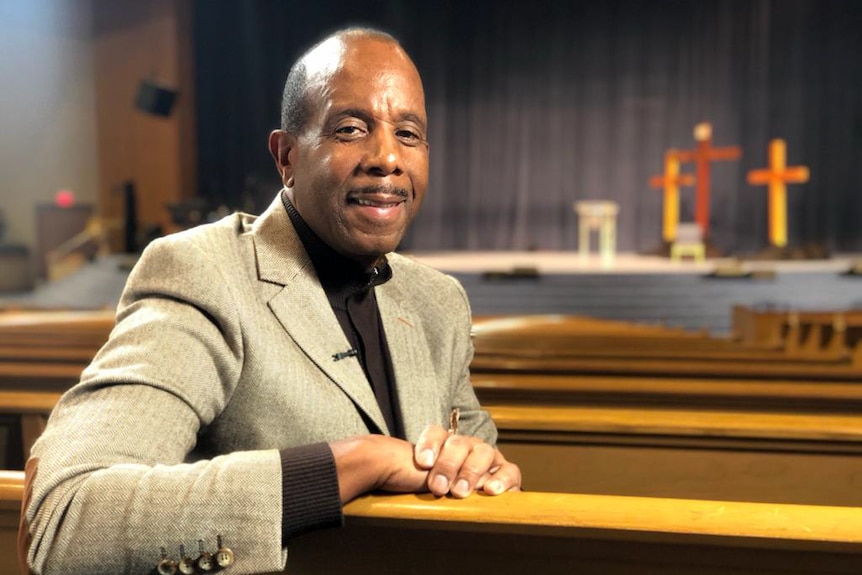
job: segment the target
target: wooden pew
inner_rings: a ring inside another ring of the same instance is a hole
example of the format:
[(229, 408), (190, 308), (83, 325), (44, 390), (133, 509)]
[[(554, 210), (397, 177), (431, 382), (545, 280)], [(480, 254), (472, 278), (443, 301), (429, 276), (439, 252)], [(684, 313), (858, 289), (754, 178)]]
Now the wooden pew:
[(862, 375), (862, 341), (854, 354), (847, 348), (830, 343), (819, 347), (808, 344), (804, 346), (780, 345), (772, 341), (739, 341), (733, 338), (711, 337), (707, 334), (687, 332), (676, 329), (658, 329), (649, 325), (643, 329), (620, 322), (610, 322), (603, 328), (594, 328), (602, 321), (562, 316), (523, 316), (480, 320), (475, 324), (473, 337), (475, 349), (474, 370), (493, 370), (498, 364), (506, 369), (563, 370), (576, 371), (583, 368), (593, 372), (637, 372), (640, 368), (654, 374), (654, 364), (673, 366), (693, 373), (718, 374), (729, 364), (740, 373), (766, 377), (780, 377), (790, 369), (803, 375), (834, 377), (834, 373)]
[(613, 322), (603, 330), (593, 334), (589, 331), (598, 319), (583, 325), (582, 318), (559, 316), (523, 316), (523, 317), (481, 321), (475, 326), (473, 340), (476, 351), (470, 368), (474, 374), (518, 373), (522, 374), (617, 375), (648, 377), (668, 376), (673, 377), (830, 380), (835, 381), (861, 381), (862, 374), (862, 342), (858, 343), (855, 357), (849, 353), (835, 353), (830, 349), (820, 353), (790, 354), (782, 347), (745, 343), (726, 338), (714, 338), (704, 334), (650, 329), (642, 330)]
[[(824, 390), (821, 407), (809, 407), (808, 414), (776, 409), (772, 401), (791, 401), (817, 394), (817, 385), (808, 385), (794, 391), (776, 383), (739, 382), (731, 389), (716, 389), (715, 382), (698, 387), (692, 382), (683, 394), (668, 381), (656, 380), (638, 391), (633, 380), (589, 382), (579, 391), (568, 389), (564, 381), (538, 377), (531, 395), (514, 381), (508, 382), (517, 395), (507, 396), (501, 380), (490, 387), (499, 394), (484, 396), (481, 380), (476, 382), (479, 395), (500, 431), (499, 444), (509, 458), (523, 467), (526, 488), (533, 490), (629, 495), (836, 505), (862, 505), (862, 490), (858, 485), (862, 472), (862, 416), (836, 410), (836, 406), (846, 406), (851, 412), (862, 413), (862, 388), (834, 385)], [(0, 413), (21, 414), (21, 461), (44, 427), (47, 417), (61, 393), (49, 392), (0, 392)], [(731, 402), (738, 401), (748, 409), (707, 409), (716, 394), (727, 393)], [(614, 405), (606, 398), (614, 392), (632, 396), (631, 403)], [(679, 404), (655, 398), (655, 392), (684, 399)], [(538, 400), (556, 392), (556, 405), (541, 404)], [(752, 409), (758, 398), (766, 403), (762, 410)], [(563, 388), (555, 391), (554, 382)]]
[[(523, 467), (526, 488), (533, 490), (648, 496), (727, 499), (834, 505), (862, 505), (862, 491), (857, 483), (862, 474), (862, 417), (840, 413), (804, 414), (725, 410), (721, 411), (690, 407), (676, 408), (592, 405), (558, 406), (515, 401), (502, 405), (485, 403), (500, 431), (499, 444), (509, 458)], [(43, 393), (19, 397), (17, 405), (6, 395), (0, 394), (0, 402), (11, 405), (4, 411), (30, 413), (30, 433), (23, 433), (24, 454), (44, 427), (45, 418), (60, 394)], [(834, 390), (836, 402), (852, 396), (859, 400), (859, 390), (838, 389)]]
[(849, 355), (855, 350), (853, 364), (862, 369), (862, 309), (838, 310), (762, 310), (736, 305), (732, 311), (732, 329), (735, 337), (745, 343), (779, 343), (788, 354), (814, 356), (825, 352), (835, 355)]
[(115, 321), (115, 312), (110, 310), (86, 311), (19, 311), (0, 311), (0, 348), (25, 346), (35, 348), (84, 347), (96, 350), (106, 341)]
[(57, 329), (64, 328), (73, 329), (77, 332), (108, 333), (113, 327), (115, 319), (115, 311), (107, 309), (101, 310), (37, 310), (7, 309), (0, 312), (0, 331), (11, 330), (28, 331), (38, 333), (52, 332)]
[(15, 342), (15, 344), (7, 345), (0, 345), (0, 361), (25, 362), (60, 362), (73, 363), (85, 366), (92, 360), (99, 348), (79, 345), (58, 346), (30, 345)]
[(862, 387), (859, 382), (743, 379), (642, 377), (505, 373), (473, 374), (472, 381), (482, 405), (489, 410), (500, 431), (499, 444), (509, 458), (521, 465), (527, 488), (553, 491), (835, 505), (862, 505)]
[(828, 326), (835, 329), (839, 332), (849, 329), (853, 332), (850, 345), (854, 344), (861, 333), (856, 329), (862, 327), (862, 309), (836, 310), (763, 310), (740, 305), (732, 307), (732, 330), (736, 337), (745, 342), (764, 342), (771, 341), (780, 343), (786, 337), (790, 328), (794, 325), (804, 328), (815, 326)]
[[(482, 572), (515, 575), (531, 572), (545, 575), (700, 574), (858, 574), (862, 568), (862, 508), (761, 504), (735, 502), (525, 492), (505, 494), (496, 498), (475, 495), (465, 500), (436, 499), (428, 495), (367, 495), (345, 505), (345, 527), (298, 536), (289, 546), (288, 572), (300, 575), (347, 573), (356, 575), (423, 574)], [(20, 503), (23, 495), (23, 473), (0, 471), (0, 558), (0, 575), (17, 573), (16, 542)]]
[(33, 389), (49, 389), (64, 391), (78, 380), (80, 374), (106, 340), (114, 324), (114, 312), (106, 310), (94, 311), (0, 311), (0, 389), (14, 391), (27, 391)]
[(759, 504), (749, 503), (542, 493), (512, 493), (496, 498), (476, 496), (461, 501), (420, 496), (366, 496), (346, 506), (346, 529), (313, 534), (291, 546), (288, 571), (305, 574), (347, 572), (359, 575), (400, 573), (489, 572), (510, 575), (526, 573), (602, 575), (653, 574), (843, 573), (858, 572), (862, 565), (861, 509)]
[(518, 463), (523, 472), (525, 488), (530, 490), (657, 497), (711, 499), (846, 506), (862, 506), (862, 415), (834, 413), (809, 414), (606, 406), (486, 405), (499, 429), (499, 445), (509, 459)]
[(8, 469), (22, 469), (32, 446), (44, 430), (49, 415), (61, 396), (61, 392), (53, 391), (14, 391), (0, 390), (0, 416), (5, 424), (5, 449), (3, 453), (3, 465)]
[[(725, 498), (759, 500), (767, 496), (792, 501), (837, 504), (857, 500), (851, 487), (829, 492), (804, 479), (812, 474), (804, 469), (816, 462), (810, 455), (819, 449), (840, 454), (830, 460), (831, 477), (840, 479), (855, 471), (856, 451), (848, 450), (848, 442), (784, 436), (733, 438), (732, 424), (747, 417), (757, 420), (765, 413), (837, 414), (862, 408), (858, 373), (832, 370), (815, 383), (792, 377), (798, 365), (785, 361), (785, 378), (744, 378), (748, 372), (733, 373), (739, 364), (722, 361), (712, 373), (690, 375), (685, 361), (643, 360), (632, 369), (633, 362), (617, 363), (617, 374), (607, 374), (607, 362), (600, 358), (600, 366), (591, 372), (588, 360), (533, 358), (510, 360), (483, 369), (481, 356), (473, 364), (473, 381), (482, 403), (490, 406), (494, 414), (506, 406), (593, 407), (579, 413), (577, 419), (554, 431), (538, 427), (530, 433), (522, 422), (515, 426), (512, 418), (499, 420), (502, 444), (512, 449), (512, 459), (521, 462), (536, 487), (547, 490), (592, 491), (613, 487), (614, 492), (643, 495), (655, 494), (704, 497), (715, 496), (714, 488)], [(85, 362), (75, 363), (58, 356), (55, 361), (0, 361), (0, 389), (54, 392), (54, 398), (77, 381)], [(632, 405), (653, 410), (646, 413), (697, 421), (706, 411), (726, 426), (724, 442), (717, 442), (718, 428), (707, 434), (682, 433), (667, 426), (661, 434), (622, 424), (614, 433), (600, 427), (610, 416), (623, 423), (633, 415)], [(720, 481), (697, 480), (707, 459), (735, 478), (758, 474), (747, 469), (756, 463), (758, 454), (787, 470), (782, 481), (792, 487), (767, 490), (770, 474), (761, 472), (761, 481), (746, 479), (744, 488), (737, 488), (738, 479)], [(669, 341), (704, 339), (700, 335), (670, 330), (652, 326), (606, 324), (598, 319), (579, 323), (585, 329), (650, 334)], [(39, 420), (30, 416), (21, 435), (24, 455), (40, 431)], [(545, 460), (571, 467), (572, 461), (601, 455), (605, 463), (557, 472)], [(565, 336), (570, 326), (563, 321), (552, 323), (552, 333)], [(675, 474), (642, 480), (658, 470), (675, 469)], [(651, 465), (644, 454), (650, 454), (668, 463), (664, 467)], [(628, 469), (632, 471), (614, 480), (614, 469)], [(42, 326), (31, 320), (28, 329), (37, 333)], [(536, 426), (543, 424), (542, 415), (532, 414)], [(104, 316), (96, 323), (104, 328), (109, 323)], [(775, 428), (764, 427), (763, 434), (777, 433)], [(18, 403), (6, 412), (23, 409)], [(541, 324), (530, 324), (532, 330), (541, 328)], [(644, 366), (655, 369), (653, 376)], [(630, 468), (640, 460), (639, 469)]]
[(490, 411), (500, 430), (500, 444), (509, 458), (521, 464), (528, 489), (647, 496), (707, 498), (837, 505), (862, 505), (862, 384), (862, 369), (851, 364), (846, 355), (789, 356), (782, 346), (744, 347), (737, 341), (669, 330), (663, 333), (613, 322), (589, 336), (597, 321), (546, 315), (479, 322), (474, 338), (476, 353), (471, 366), (471, 378), (481, 403)]
[(862, 413), (862, 386), (856, 381), (810, 381), (802, 379), (770, 379), (695, 377), (658, 377), (607, 375), (501, 372), (495, 373), (474, 372), (471, 378), (473, 386), (482, 404), (507, 405), (527, 405), (542, 404), (575, 406), (580, 405), (628, 406), (707, 409), (734, 409), (763, 412), (821, 413), (837, 412)]
[[(633, 357), (621, 355), (612, 356), (560, 357), (539, 357), (492, 355), (477, 354), (471, 363), (471, 372), (479, 374), (519, 373), (524, 374), (566, 374), (572, 376), (589, 375), (624, 375), (634, 377), (674, 377), (772, 379), (791, 379), (813, 381), (862, 381), (862, 364), (854, 365), (859, 361), (807, 361), (803, 359), (786, 358), (760, 361), (746, 361), (734, 358), (690, 359), (686, 357)], [(862, 346), (855, 353), (857, 358), (862, 358)]]
[(26, 361), (0, 361), (0, 390), (13, 391), (27, 391), (42, 390), (65, 391), (78, 381), (85, 364), (73, 363)]
[(17, 536), (20, 514), (21, 503), (23, 499), (23, 483), (24, 475), (22, 471), (0, 471), (0, 575), (21, 575), (18, 565), (17, 556)]
[(7, 310), (0, 313), (0, 427), (5, 434), (4, 466), (21, 468), (33, 443), (43, 430), (48, 415), (61, 394), (77, 382), (83, 370), (106, 340), (114, 324), (114, 312), (109, 310), (89, 311), (57, 311)]

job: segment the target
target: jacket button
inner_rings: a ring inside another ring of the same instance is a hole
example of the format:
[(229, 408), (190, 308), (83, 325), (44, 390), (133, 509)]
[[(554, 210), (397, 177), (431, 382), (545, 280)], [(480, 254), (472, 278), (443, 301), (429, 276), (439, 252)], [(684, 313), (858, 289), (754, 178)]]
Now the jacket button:
[(195, 575), (195, 568), (194, 561), (190, 558), (186, 556), (184, 545), (180, 545), (180, 554), (181, 558), (177, 565), (177, 570), (183, 575)]
[(221, 535), (217, 535), (217, 539), (218, 549), (215, 555), (215, 561), (219, 567), (227, 567), (233, 564), (234, 560), (234, 554), (232, 550), (224, 546)]
[(177, 568), (176, 563), (174, 560), (167, 558), (167, 554), (166, 550), (163, 546), (161, 549), (161, 559), (157, 566), (157, 571), (158, 575), (175, 575)]
[(164, 559), (159, 562), (157, 567), (157, 571), (159, 575), (175, 575), (177, 568), (176, 562), (170, 559)]

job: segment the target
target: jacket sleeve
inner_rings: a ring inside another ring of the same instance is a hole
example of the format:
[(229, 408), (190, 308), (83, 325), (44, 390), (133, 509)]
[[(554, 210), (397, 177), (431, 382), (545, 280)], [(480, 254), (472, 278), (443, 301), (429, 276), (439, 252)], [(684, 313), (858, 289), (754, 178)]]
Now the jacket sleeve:
[(239, 574), (283, 570), (287, 554), (282, 545), (282, 469), (278, 450), (237, 452), (197, 461), (190, 458), (199, 432), (223, 410), (240, 378), (243, 359), (243, 339), (236, 311), (238, 305), (220, 268), (197, 243), (171, 237), (150, 244), (130, 277), (119, 305), (117, 327), (74, 388), (65, 394), (51, 416), (45, 432), (33, 448), (28, 466), (28, 485), (32, 492), (23, 517), (30, 543), (26, 558), (33, 573), (150, 573), (158, 563), (163, 547), (169, 556), (179, 558), (180, 544), (192, 559), (198, 556), (200, 540), (208, 551), (215, 552), (217, 536), (235, 552), (235, 563), (224, 572)]

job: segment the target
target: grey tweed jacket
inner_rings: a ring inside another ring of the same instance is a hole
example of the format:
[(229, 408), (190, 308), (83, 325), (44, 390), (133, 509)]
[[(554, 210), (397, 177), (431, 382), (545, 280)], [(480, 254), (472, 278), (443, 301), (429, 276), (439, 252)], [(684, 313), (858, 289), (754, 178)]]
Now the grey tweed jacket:
[[(175, 551), (181, 543), (195, 557), (200, 539), (213, 543), (220, 534), (237, 558), (224, 573), (243, 574), (289, 570), (288, 552), (281, 544), (281, 482), (279, 449), (369, 433), (362, 415), (387, 430), (371, 388), (356, 358), (333, 361), (332, 355), (350, 347), (279, 198), (259, 217), (240, 214), (152, 242), (131, 274), (119, 305), (116, 328), (75, 387), (63, 396), (30, 457), (23, 534), (30, 539), (26, 558), (33, 573), (150, 573), (159, 561), (161, 546)], [(461, 286), (452, 278), (400, 255), (389, 255), (393, 279), (376, 289), (379, 308), (390, 349), (406, 435), (413, 442), (428, 423), (446, 424), (452, 406), (461, 408), (460, 430), (494, 444), (497, 433), (486, 412), (480, 409), (468, 378), (471, 356), (469, 303)]]

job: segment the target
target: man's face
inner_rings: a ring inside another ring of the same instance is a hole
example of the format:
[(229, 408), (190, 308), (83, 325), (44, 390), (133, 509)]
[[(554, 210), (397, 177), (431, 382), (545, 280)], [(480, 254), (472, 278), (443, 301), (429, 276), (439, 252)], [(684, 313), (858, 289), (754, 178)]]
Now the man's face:
[(424, 96), (418, 72), (402, 50), (394, 44), (370, 37), (348, 40), (341, 55), (341, 65), (313, 80), (308, 94), (311, 114), (303, 131), (296, 135), (284, 135), (291, 146), (282, 165), (285, 181), (293, 178), (292, 201), (308, 225), (329, 245), (341, 254), (369, 264), (396, 248), (421, 204), (428, 181), (428, 153)]

